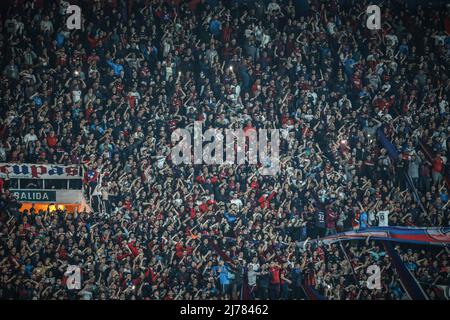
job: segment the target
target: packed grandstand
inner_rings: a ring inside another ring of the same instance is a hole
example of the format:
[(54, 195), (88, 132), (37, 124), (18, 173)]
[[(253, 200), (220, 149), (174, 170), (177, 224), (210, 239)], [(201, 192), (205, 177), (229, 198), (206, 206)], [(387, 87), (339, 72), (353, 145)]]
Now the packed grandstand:
[[(0, 15), (0, 164), (0, 299), (93, 299), (167, 299), (306, 299), (361, 300), (449, 299), (450, 278), (449, 243), (449, 118), (450, 9), (444, 1), (382, 1), (380, 30), (370, 30), (366, 25), (368, 1), (332, 0), (326, 2), (313, 0), (149, 0), (69, 1), (81, 8), (82, 30), (67, 30), (67, 0), (15, 0)], [(259, 175), (260, 164), (231, 165), (173, 164), (171, 152), (173, 130), (192, 127), (193, 121), (202, 121), (203, 128), (280, 129), (280, 170), (274, 175)], [(73, 206), (60, 205), (58, 200), (76, 194), (87, 201)], [(371, 266), (379, 267), (379, 286), (369, 286)], [(79, 182), (55, 180), (55, 175), (79, 177)], [(32, 174), (45, 172), (47, 178), (39, 180)]]

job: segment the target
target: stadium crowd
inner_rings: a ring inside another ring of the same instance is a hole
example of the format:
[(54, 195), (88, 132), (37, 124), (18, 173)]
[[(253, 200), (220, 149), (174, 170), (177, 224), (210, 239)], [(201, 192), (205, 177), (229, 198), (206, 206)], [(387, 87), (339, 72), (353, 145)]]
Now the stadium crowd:
[[(382, 30), (369, 30), (366, 26), (366, 1), (294, 1), (290, 0), (226, 1), (207, 0), (177, 1), (70, 1), (82, 6), (83, 30), (67, 30), (65, 9), (68, 1), (19, 1), (0, 16), (1, 83), (0, 162), (78, 164), (84, 166), (86, 190), (93, 212), (19, 211), (20, 206), (8, 190), (8, 177), (0, 178), (0, 298), (27, 299), (240, 299), (245, 294), (258, 299), (305, 299), (304, 286), (311, 286), (330, 299), (405, 299), (405, 295), (383, 249), (377, 243), (309, 244), (302, 248), (297, 243), (342, 231), (378, 226), (449, 226), (448, 192), (446, 182), (449, 147), (449, 94), (450, 12), (442, 6), (408, 8), (402, 1), (390, 0), (382, 5)], [(194, 121), (203, 121), (203, 128), (281, 128), (281, 168), (277, 176), (259, 176), (257, 165), (172, 165), (170, 154), (174, 129), (191, 127)], [(432, 282), (428, 294), (433, 296), (433, 285), (449, 285), (448, 252), (444, 250), (435, 262), (427, 252), (401, 254), (404, 260), (416, 265), (415, 275), (425, 282)], [(371, 291), (360, 287), (367, 276), (364, 268), (373, 261), (383, 267), (383, 289)], [(65, 284), (68, 265), (80, 265), (82, 272), (82, 290), (68, 290)]]

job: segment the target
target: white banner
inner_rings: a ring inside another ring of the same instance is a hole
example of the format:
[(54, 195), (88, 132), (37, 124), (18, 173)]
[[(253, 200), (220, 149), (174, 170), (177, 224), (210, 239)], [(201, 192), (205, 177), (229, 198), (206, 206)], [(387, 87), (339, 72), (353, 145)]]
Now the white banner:
[(40, 164), (27, 164), (5, 163), (0, 163), (0, 177), (6, 177), (7, 175), (11, 178), (45, 179), (82, 179), (82, 168), (77, 165), (64, 166), (60, 165)]

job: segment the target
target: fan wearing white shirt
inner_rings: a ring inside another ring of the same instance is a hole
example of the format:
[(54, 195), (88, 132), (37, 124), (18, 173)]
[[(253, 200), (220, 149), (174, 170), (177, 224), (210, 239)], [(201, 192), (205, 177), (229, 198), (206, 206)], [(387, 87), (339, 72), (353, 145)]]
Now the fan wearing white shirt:
[(380, 211), (377, 213), (378, 221), (379, 221), (378, 226), (382, 227), (390, 225), (389, 224), (388, 219), (389, 215), (389, 211)]
[(229, 202), (232, 202), (230, 203), (236, 205), (236, 206), (238, 209), (239, 210), (242, 208), (243, 204), (241, 200), (237, 198), (237, 194), (233, 194), (233, 199)]
[(270, 2), (267, 9), (269, 13), (273, 13), (273, 11), (280, 11), (280, 7), (276, 1), (277, 0), (273, 0), (271, 3)]
[(24, 140), (25, 144), (29, 144), (27, 143), (32, 142), (39, 140), (38, 139), (33, 128), (29, 130), (31, 131), (25, 135)]

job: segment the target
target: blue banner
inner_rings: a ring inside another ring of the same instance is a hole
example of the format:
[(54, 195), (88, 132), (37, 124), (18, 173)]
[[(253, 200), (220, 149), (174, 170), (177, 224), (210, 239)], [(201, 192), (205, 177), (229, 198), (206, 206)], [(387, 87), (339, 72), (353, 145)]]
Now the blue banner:
[(396, 159), (398, 158), (400, 154), (399, 153), (395, 146), (389, 141), (384, 133), (382, 127), (384, 126), (382, 126), (377, 129), (377, 135), (378, 139), (383, 146), (387, 151), (390, 157), (395, 160)]
[[(443, 246), (450, 246), (450, 227), (442, 228), (425, 228), (403, 227), (373, 227), (364, 229), (350, 231), (336, 234), (320, 239), (322, 241), (326, 244), (342, 240), (364, 240), (369, 237), (373, 240), (380, 240), (405, 243), (420, 244)], [(318, 240), (310, 240), (312, 243)]]

